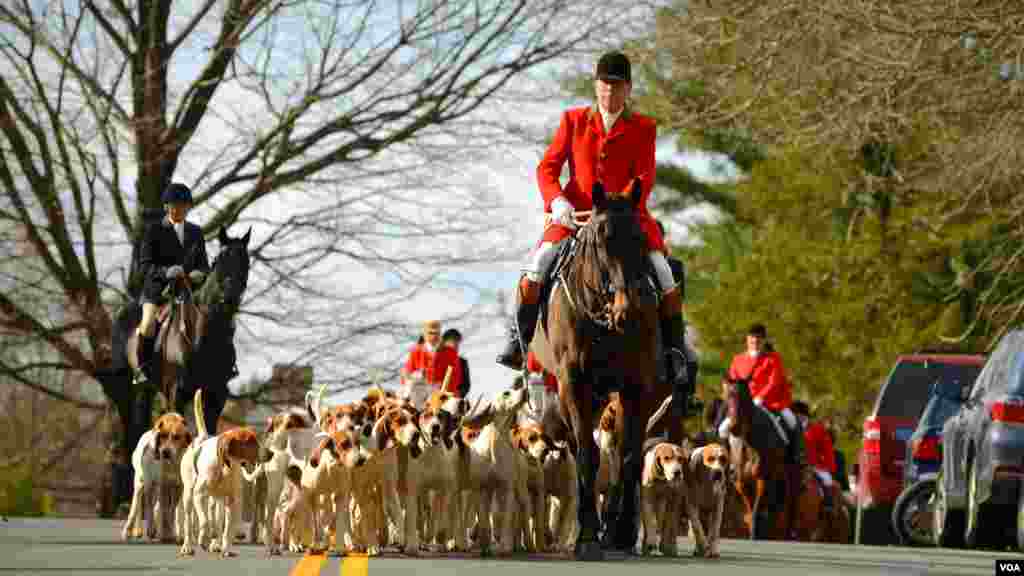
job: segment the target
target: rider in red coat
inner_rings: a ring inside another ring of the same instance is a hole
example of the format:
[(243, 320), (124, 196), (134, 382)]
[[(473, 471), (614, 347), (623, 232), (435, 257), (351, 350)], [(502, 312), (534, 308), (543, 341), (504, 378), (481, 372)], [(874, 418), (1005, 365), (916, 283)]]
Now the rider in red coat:
[(834, 449), (831, 437), (824, 425), (819, 421), (810, 422), (809, 406), (800, 400), (792, 404), (792, 410), (796, 415), (804, 429), (807, 459), (824, 487), (825, 508), (830, 511), (832, 507), (833, 476), (836, 472), (836, 465)]
[[(754, 403), (781, 416), (786, 425), (790, 449), (788, 453), (795, 462), (801, 462), (803, 455), (803, 435), (798, 426), (799, 422), (790, 407), (792, 403), (792, 395), (791, 386), (786, 376), (781, 357), (778, 352), (766, 348), (767, 331), (763, 324), (758, 323), (751, 326), (746, 338), (747, 351), (734, 357), (730, 366), (728, 374), (729, 379), (733, 381), (744, 379), (749, 381), (750, 392)], [(732, 422), (728, 417), (719, 425), (719, 433), (722, 438), (727, 438), (730, 433)]]
[[(647, 210), (647, 202), (655, 180), (655, 154), (656, 126), (654, 120), (631, 110), (627, 103), (631, 88), (631, 66), (627, 57), (618, 51), (602, 55), (596, 66), (595, 91), (597, 96), (595, 106), (571, 109), (563, 113), (559, 127), (537, 170), (538, 185), (544, 200), (544, 210), (551, 215), (551, 221), (524, 268), (517, 292), (517, 311), (506, 346), (497, 359), (498, 363), (517, 370), (522, 369), (525, 360), (523, 353), (532, 339), (536, 324), (541, 285), (564, 240), (571, 237), (576, 229), (575, 212), (592, 210), (592, 186), (599, 181), (611, 195), (630, 193), (634, 181), (640, 181), (642, 195), (637, 210), (637, 218), (647, 237), (651, 263), (664, 294), (661, 304), (662, 331), (665, 336), (670, 380), (681, 390), (680, 406), (686, 406), (686, 359), (683, 353), (682, 297), (666, 258), (664, 241), (657, 223)], [(569, 179), (564, 188), (558, 180), (566, 163), (569, 169)]]

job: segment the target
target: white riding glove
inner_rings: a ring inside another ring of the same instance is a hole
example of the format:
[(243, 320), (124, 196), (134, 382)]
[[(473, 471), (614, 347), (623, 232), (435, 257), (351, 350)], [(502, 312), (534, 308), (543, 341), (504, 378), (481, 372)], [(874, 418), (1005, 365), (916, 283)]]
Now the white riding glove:
[(175, 265), (170, 267), (166, 270), (165, 275), (166, 279), (171, 280), (177, 279), (179, 277), (184, 276), (185, 272), (183, 267), (179, 265)]
[(763, 406), (763, 398), (758, 397), (753, 399), (753, 403), (759, 406)]
[(557, 196), (551, 203), (552, 218), (553, 222), (574, 230), (577, 228), (574, 215), (575, 210), (571, 203), (562, 196)]

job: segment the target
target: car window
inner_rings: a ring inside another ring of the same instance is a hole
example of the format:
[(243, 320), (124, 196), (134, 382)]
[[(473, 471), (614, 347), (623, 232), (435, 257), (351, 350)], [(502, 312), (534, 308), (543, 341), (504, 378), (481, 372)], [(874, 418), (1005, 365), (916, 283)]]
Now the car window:
[(987, 394), (998, 393), (1003, 393), (1007, 391), (1013, 365), (1020, 352), (1024, 350), (1024, 332), (1016, 330), (1005, 335), (990, 356), (970, 395), (971, 401), (980, 402)]
[(955, 364), (932, 361), (901, 361), (894, 368), (880, 397), (876, 415), (886, 417), (916, 418), (920, 416), (929, 398), (929, 389), (932, 383), (938, 381), (940, 386), (960, 388), (973, 382), (981, 370), (981, 366), (975, 365)]
[(931, 397), (921, 416), (921, 420), (918, 425), (918, 428), (928, 428), (941, 427), (944, 422), (956, 414), (960, 407), (959, 402), (947, 396), (937, 396)]
[(1024, 351), (1018, 349), (1014, 355), (1006, 385), (1006, 389), (1004, 391), (1016, 394), (1024, 394)]

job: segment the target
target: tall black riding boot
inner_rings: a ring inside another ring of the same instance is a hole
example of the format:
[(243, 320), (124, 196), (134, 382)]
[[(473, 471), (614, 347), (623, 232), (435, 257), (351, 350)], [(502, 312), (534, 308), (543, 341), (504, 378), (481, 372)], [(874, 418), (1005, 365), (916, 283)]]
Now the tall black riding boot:
[(788, 453), (793, 464), (805, 465), (803, 443), (804, 445), (803, 431), (799, 424), (795, 428), (791, 429), (787, 428), (787, 432), (790, 436), (790, 441)]
[(505, 347), (497, 357), (496, 362), (514, 370), (522, 370), (526, 359), (523, 352), (532, 340), (537, 321), (537, 316), (539, 309), (539, 298), (540, 284), (524, 278), (520, 284), (519, 294), (517, 298), (517, 306), (514, 317), (510, 320)]
[(690, 386), (688, 381), (687, 362), (683, 352), (682, 333), (683, 324), (681, 316), (674, 316), (670, 318), (662, 318), (662, 328), (665, 338), (666, 377), (671, 384), (672, 395), (671, 410), (671, 419), (668, 428), (668, 441), (677, 444), (681, 444), (683, 439), (683, 429), (682, 422), (686, 418), (690, 404)]
[(150, 337), (143, 336), (138, 339), (139, 343), (137, 353), (139, 362), (139, 367), (135, 371), (133, 377), (133, 384), (139, 385), (147, 383), (152, 379), (154, 360), (154, 351), (156, 340), (156, 336)]

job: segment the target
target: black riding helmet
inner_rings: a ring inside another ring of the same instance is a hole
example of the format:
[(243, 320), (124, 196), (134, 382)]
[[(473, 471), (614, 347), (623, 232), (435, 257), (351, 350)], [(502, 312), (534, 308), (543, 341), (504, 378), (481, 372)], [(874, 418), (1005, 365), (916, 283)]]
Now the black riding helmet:
[(791, 404), (791, 410), (794, 414), (798, 416), (802, 415), (810, 418), (810, 413), (808, 404), (802, 401), (796, 401)]
[(161, 197), (161, 201), (165, 204), (176, 203), (193, 204), (193, 198), (190, 190), (186, 185), (179, 183), (171, 183), (164, 191)]

